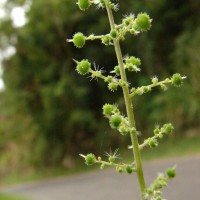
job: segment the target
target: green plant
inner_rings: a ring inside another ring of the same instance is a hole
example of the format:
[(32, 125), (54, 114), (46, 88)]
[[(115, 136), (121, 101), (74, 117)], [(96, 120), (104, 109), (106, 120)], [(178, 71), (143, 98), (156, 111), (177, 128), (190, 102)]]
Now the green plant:
[(158, 144), (158, 140), (164, 136), (172, 133), (174, 128), (171, 123), (164, 124), (163, 126), (156, 126), (152, 137), (148, 138), (140, 145), (138, 141), (138, 132), (136, 126), (134, 117), (132, 100), (135, 95), (142, 95), (151, 91), (155, 87), (159, 87), (165, 91), (170, 84), (177, 87), (181, 86), (183, 81), (186, 77), (182, 76), (178, 73), (174, 74), (171, 78), (167, 78), (160, 82), (156, 76), (151, 79), (152, 83), (148, 85), (139, 87), (131, 87), (131, 84), (127, 81), (126, 72), (139, 72), (140, 70), (141, 60), (133, 56), (129, 56), (123, 57), (121, 52), (120, 41), (124, 40), (127, 33), (135, 36), (150, 29), (152, 20), (150, 18), (146, 13), (139, 13), (136, 18), (133, 14), (125, 16), (120, 24), (116, 24), (114, 21), (112, 10), (117, 11), (118, 9), (118, 4), (110, 0), (79, 0), (77, 3), (81, 10), (86, 10), (92, 5), (96, 5), (97, 8), (107, 9), (107, 12), (111, 29), (109, 33), (104, 35), (94, 35), (86, 36), (80, 32), (75, 34), (73, 38), (68, 40), (68, 42), (73, 42), (77, 48), (82, 48), (88, 40), (100, 40), (105, 45), (113, 45), (116, 53), (118, 64), (110, 74), (104, 75), (105, 71), (101, 69), (96, 69), (96, 65), (92, 70), (92, 63), (87, 60), (75, 61), (77, 65), (76, 69), (79, 74), (84, 75), (89, 75), (93, 79), (101, 79), (108, 84), (108, 89), (114, 92), (119, 88), (122, 88), (126, 109), (126, 115), (122, 114), (117, 105), (107, 104), (103, 105), (103, 114), (108, 118), (111, 128), (116, 129), (122, 136), (130, 135), (132, 145), (128, 148), (133, 150), (134, 159), (132, 163), (128, 164), (121, 162), (116, 162), (118, 156), (116, 151), (112, 154), (107, 154), (108, 159), (104, 161), (101, 157), (97, 157), (91, 153), (86, 155), (80, 154), (84, 159), (87, 165), (100, 164), (100, 168), (102, 169), (107, 166), (112, 166), (116, 168), (116, 171), (120, 173), (125, 172), (129, 174), (135, 172), (137, 175), (141, 193), (141, 198), (154, 200), (163, 199), (162, 196), (161, 189), (166, 186), (168, 180), (175, 177), (175, 167), (168, 168), (164, 174), (160, 174), (150, 186), (146, 187), (140, 153), (142, 149), (147, 146), (154, 149)]
[(3, 200), (27, 200), (25, 198), (12, 196), (3, 194), (0, 193), (0, 199)]

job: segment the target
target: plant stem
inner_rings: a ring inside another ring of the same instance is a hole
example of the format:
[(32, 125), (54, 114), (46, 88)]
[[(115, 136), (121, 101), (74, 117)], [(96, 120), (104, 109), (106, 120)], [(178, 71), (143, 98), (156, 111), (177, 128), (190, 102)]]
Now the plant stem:
[[(141, 194), (142, 193), (143, 193), (146, 187), (145, 184), (143, 170), (142, 166), (141, 157), (140, 153), (138, 140), (137, 136), (136, 131), (132, 131), (130, 134), (131, 136), (131, 140), (133, 147), (133, 152), (135, 160), (136, 166), (136, 171), (140, 187)], [(126, 85), (122, 87), (124, 96), (127, 114), (129, 120), (130, 126), (131, 127), (135, 127), (135, 121), (133, 112), (133, 108), (132, 101), (130, 96), (129, 89), (127, 85)], [(118, 39), (114, 39), (114, 45), (118, 62), (120, 68), (120, 72), (121, 78), (123, 81), (127, 82), (127, 79), (124, 67), (122, 55), (120, 46), (119, 41)], [(111, 8), (110, 9), (109, 0), (107, 4), (106, 2), (106, 7), (108, 15), (111, 28), (111, 30), (115, 29), (115, 24)]]

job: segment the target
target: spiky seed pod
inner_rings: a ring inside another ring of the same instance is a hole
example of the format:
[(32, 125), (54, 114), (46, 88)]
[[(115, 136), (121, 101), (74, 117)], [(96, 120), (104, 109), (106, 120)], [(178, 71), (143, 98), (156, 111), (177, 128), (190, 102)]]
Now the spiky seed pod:
[(141, 13), (140, 15), (139, 13), (135, 21), (136, 23), (136, 28), (140, 31), (148, 31), (146, 30), (150, 29), (151, 25), (151, 20), (149, 16), (150, 15), (148, 15), (145, 13)]
[(105, 104), (103, 107), (103, 114), (106, 116), (111, 116), (114, 108), (114, 106), (110, 104)]
[(74, 45), (78, 48), (82, 48), (85, 44), (85, 35), (84, 37), (83, 33), (79, 33), (81, 32), (77, 33), (73, 36), (73, 41)]
[(178, 87), (180, 87), (182, 85), (183, 81), (183, 80), (182, 76), (178, 73), (177, 73), (173, 75), (171, 81), (172, 79), (172, 85)]
[(122, 117), (120, 115), (116, 114), (114, 115), (112, 115), (110, 119), (110, 124), (112, 128), (118, 128), (120, 125), (122, 121)]
[(91, 67), (91, 63), (87, 60), (83, 60), (80, 62), (78, 62), (76, 69), (79, 74), (84, 75), (88, 74), (90, 71)]
[(87, 154), (85, 157), (85, 164), (87, 165), (91, 165), (95, 163), (96, 162), (96, 158), (95, 155), (90, 153), (91, 154)]
[(126, 165), (126, 172), (129, 174), (131, 174), (133, 171), (132, 167), (128, 165), (127, 167)]
[(78, 3), (77, 3), (80, 9), (81, 10), (85, 11), (87, 9), (91, 6), (91, 1), (89, 0), (78, 0)]
[(175, 168), (169, 168), (166, 170), (166, 174), (168, 178), (174, 178), (176, 176), (176, 172)]
[(117, 90), (118, 86), (118, 84), (113, 82), (112, 82), (108, 84), (108, 89), (112, 91), (113, 92)]

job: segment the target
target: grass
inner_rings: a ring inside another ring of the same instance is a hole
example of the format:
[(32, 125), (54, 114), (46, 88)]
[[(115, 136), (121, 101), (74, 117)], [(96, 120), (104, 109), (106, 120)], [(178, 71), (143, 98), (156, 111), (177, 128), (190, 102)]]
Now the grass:
[(0, 194), (0, 200), (27, 200), (25, 198), (17, 197), (12, 196), (3, 194)]

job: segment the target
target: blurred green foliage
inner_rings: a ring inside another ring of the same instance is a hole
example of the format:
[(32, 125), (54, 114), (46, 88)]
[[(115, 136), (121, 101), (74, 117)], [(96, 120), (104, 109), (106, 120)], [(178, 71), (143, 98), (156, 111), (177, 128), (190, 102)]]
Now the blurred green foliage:
[(3, 194), (0, 194), (0, 199), (5, 200), (25, 200), (25, 198), (12, 196)]
[[(6, 88), (0, 95), (0, 132), (1, 136), (0, 141), (1, 154), (3, 159), (0, 159), (0, 173), (8, 172), (15, 168), (25, 168), (29, 166), (58, 166), (62, 165), (69, 167), (73, 165), (71, 158), (77, 156), (78, 152), (100, 151), (104, 148), (114, 147), (121, 144), (126, 144), (126, 139), (120, 140), (113, 130), (109, 129), (108, 122), (102, 117), (101, 108), (105, 102), (114, 103), (117, 99), (121, 109), (125, 109), (122, 99), (119, 95), (121, 91), (111, 94), (103, 83), (82, 78), (76, 74), (72, 58), (78, 60), (86, 58), (100, 66), (109, 71), (117, 64), (112, 47), (105, 47), (98, 42), (88, 43), (86, 49), (77, 50), (72, 44), (65, 43), (66, 38), (71, 38), (75, 32), (80, 31), (86, 35), (91, 33), (98, 34), (109, 32), (109, 27), (106, 15), (102, 10), (97, 12), (93, 7), (87, 14), (80, 11), (74, 1), (68, 0), (47, 1), (41, 0), (33, 0), (27, 16), (27, 24), (21, 28), (13, 27), (9, 14), (14, 6), (22, 5), (27, 1), (21, 0), (8, 0), (5, 7), (9, 16), (1, 20), (0, 29), (0, 46), (2, 50), (11, 45), (15, 47), (16, 55), (4, 60), (4, 72), (3, 77)], [(128, 3), (121, 1), (121, 11), (115, 14), (117, 19), (130, 12), (138, 13), (142, 11), (147, 11), (153, 19), (153, 25), (152, 30), (136, 38), (129, 37), (122, 45), (123, 54), (134, 54), (142, 59), (142, 73), (134, 74), (129, 74), (135, 85), (151, 82), (149, 77), (157, 76), (161, 78), (169, 77), (172, 73), (180, 72), (189, 77), (181, 89), (171, 89), (166, 93), (156, 90), (149, 95), (134, 99), (136, 119), (142, 133), (146, 134), (153, 129), (152, 124), (167, 122), (172, 122), (178, 132), (199, 128), (200, 112), (200, 90), (198, 85), (200, 78), (200, 27), (200, 14), (199, 10), (200, 2), (195, 0), (184, 1), (178, 0), (135, 0)]]

